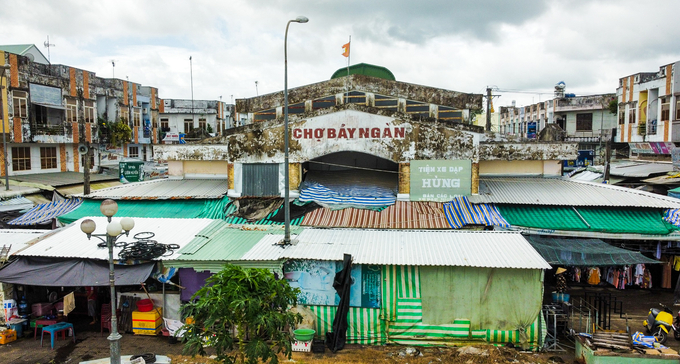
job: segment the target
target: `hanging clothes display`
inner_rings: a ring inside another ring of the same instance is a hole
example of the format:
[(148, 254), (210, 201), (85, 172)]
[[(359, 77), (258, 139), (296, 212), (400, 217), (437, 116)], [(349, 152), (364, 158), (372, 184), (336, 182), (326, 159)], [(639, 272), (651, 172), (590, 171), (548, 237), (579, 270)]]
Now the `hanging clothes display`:
[(669, 255), (663, 255), (661, 259), (663, 263), (662, 278), (661, 284), (661, 288), (670, 289), (672, 286), (671, 278), (672, 272), (672, 263), (673, 257)]
[(600, 282), (600, 269), (598, 268), (590, 268), (589, 271), (588, 283), (591, 285), (598, 285)]

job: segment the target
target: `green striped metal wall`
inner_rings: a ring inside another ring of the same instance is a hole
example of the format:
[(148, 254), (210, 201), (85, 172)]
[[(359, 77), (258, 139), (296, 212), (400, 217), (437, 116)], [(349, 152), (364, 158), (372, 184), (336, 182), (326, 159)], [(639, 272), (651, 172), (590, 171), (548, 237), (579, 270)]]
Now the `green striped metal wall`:
[[(456, 319), (453, 324), (439, 325), (430, 325), (422, 323), (422, 301), (420, 295), (420, 279), (418, 266), (382, 266), (382, 304), (380, 309), (374, 309), (351, 307), (349, 314), (348, 343), (369, 345), (390, 344), (413, 345), (454, 345), (472, 341), (485, 342), (496, 344), (504, 344), (510, 342), (522, 345), (522, 336), (518, 330), (507, 331), (490, 329), (472, 330), (470, 321), (464, 318)], [(317, 336), (324, 337), (326, 333), (332, 331), (332, 324), (337, 307), (333, 306), (307, 306), (317, 315), (316, 326)], [(545, 335), (545, 322), (540, 315), (526, 331), (526, 344), (531, 348), (538, 348), (543, 341), (541, 337)]]

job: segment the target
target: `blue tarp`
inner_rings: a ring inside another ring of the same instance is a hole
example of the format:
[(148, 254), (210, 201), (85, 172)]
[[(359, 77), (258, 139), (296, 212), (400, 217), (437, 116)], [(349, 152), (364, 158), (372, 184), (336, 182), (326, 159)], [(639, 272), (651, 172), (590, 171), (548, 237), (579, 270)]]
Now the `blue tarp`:
[(304, 202), (315, 202), (320, 205), (325, 206), (341, 205), (345, 207), (363, 208), (364, 207), (377, 207), (391, 205), (396, 202), (396, 196), (392, 191), (377, 187), (348, 186), (344, 188), (335, 187), (331, 189), (319, 183), (304, 183), (300, 192), (299, 201)]
[(443, 204), (444, 213), (449, 224), (454, 229), (459, 229), (466, 225), (480, 225), (491, 226), (510, 227), (510, 225), (501, 215), (495, 206), (488, 204), (471, 204), (466, 196), (457, 196), (451, 201)]

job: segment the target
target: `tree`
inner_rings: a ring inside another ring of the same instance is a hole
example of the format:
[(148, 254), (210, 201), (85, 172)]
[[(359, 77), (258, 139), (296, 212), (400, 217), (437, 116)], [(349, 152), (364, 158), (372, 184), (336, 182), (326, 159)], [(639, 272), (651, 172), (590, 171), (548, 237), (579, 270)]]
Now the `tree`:
[(118, 122), (108, 123), (108, 127), (110, 135), (110, 143), (117, 147), (130, 142), (132, 137), (132, 131), (130, 127), (127, 123), (126, 119), (122, 119)]
[(615, 98), (609, 101), (608, 108), (609, 112), (613, 114), (617, 114), (618, 112), (618, 100)]
[(210, 344), (215, 350), (217, 360), (227, 363), (243, 363), (254, 364), (261, 360), (265, 362), (278, 363), (277, 354), (283, 353), (290, 359), (292, 336), (288, 329), (301, 322), (301, 314), (289, 312), (289, 308), (296, 305), (299, 289), (290, 287), (286, 280), (277, 280), (271, 272), (265, 269), (246, 269), (228, 264), (223, 270), (209, 278), (204, 286), (192, 297), (192, 301), (183, 307), (188, 316), (192, 316), (195, 322), (184, 326), (185, 332), (183, 338), (185, 344), (183, 353), (187, 355), (205, 355), (204, 344)]

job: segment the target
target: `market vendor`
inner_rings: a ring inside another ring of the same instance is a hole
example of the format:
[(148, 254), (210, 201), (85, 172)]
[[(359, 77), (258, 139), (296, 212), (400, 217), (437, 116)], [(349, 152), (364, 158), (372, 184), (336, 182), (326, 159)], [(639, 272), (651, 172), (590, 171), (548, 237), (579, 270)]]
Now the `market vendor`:
[(559, 293), (566, 293), (567, 289), (568, 289), (566, 279), (566, 269), (562, 267), (559, 267), (556, 271), (555, 276), (556, 274), (556, 292)]

